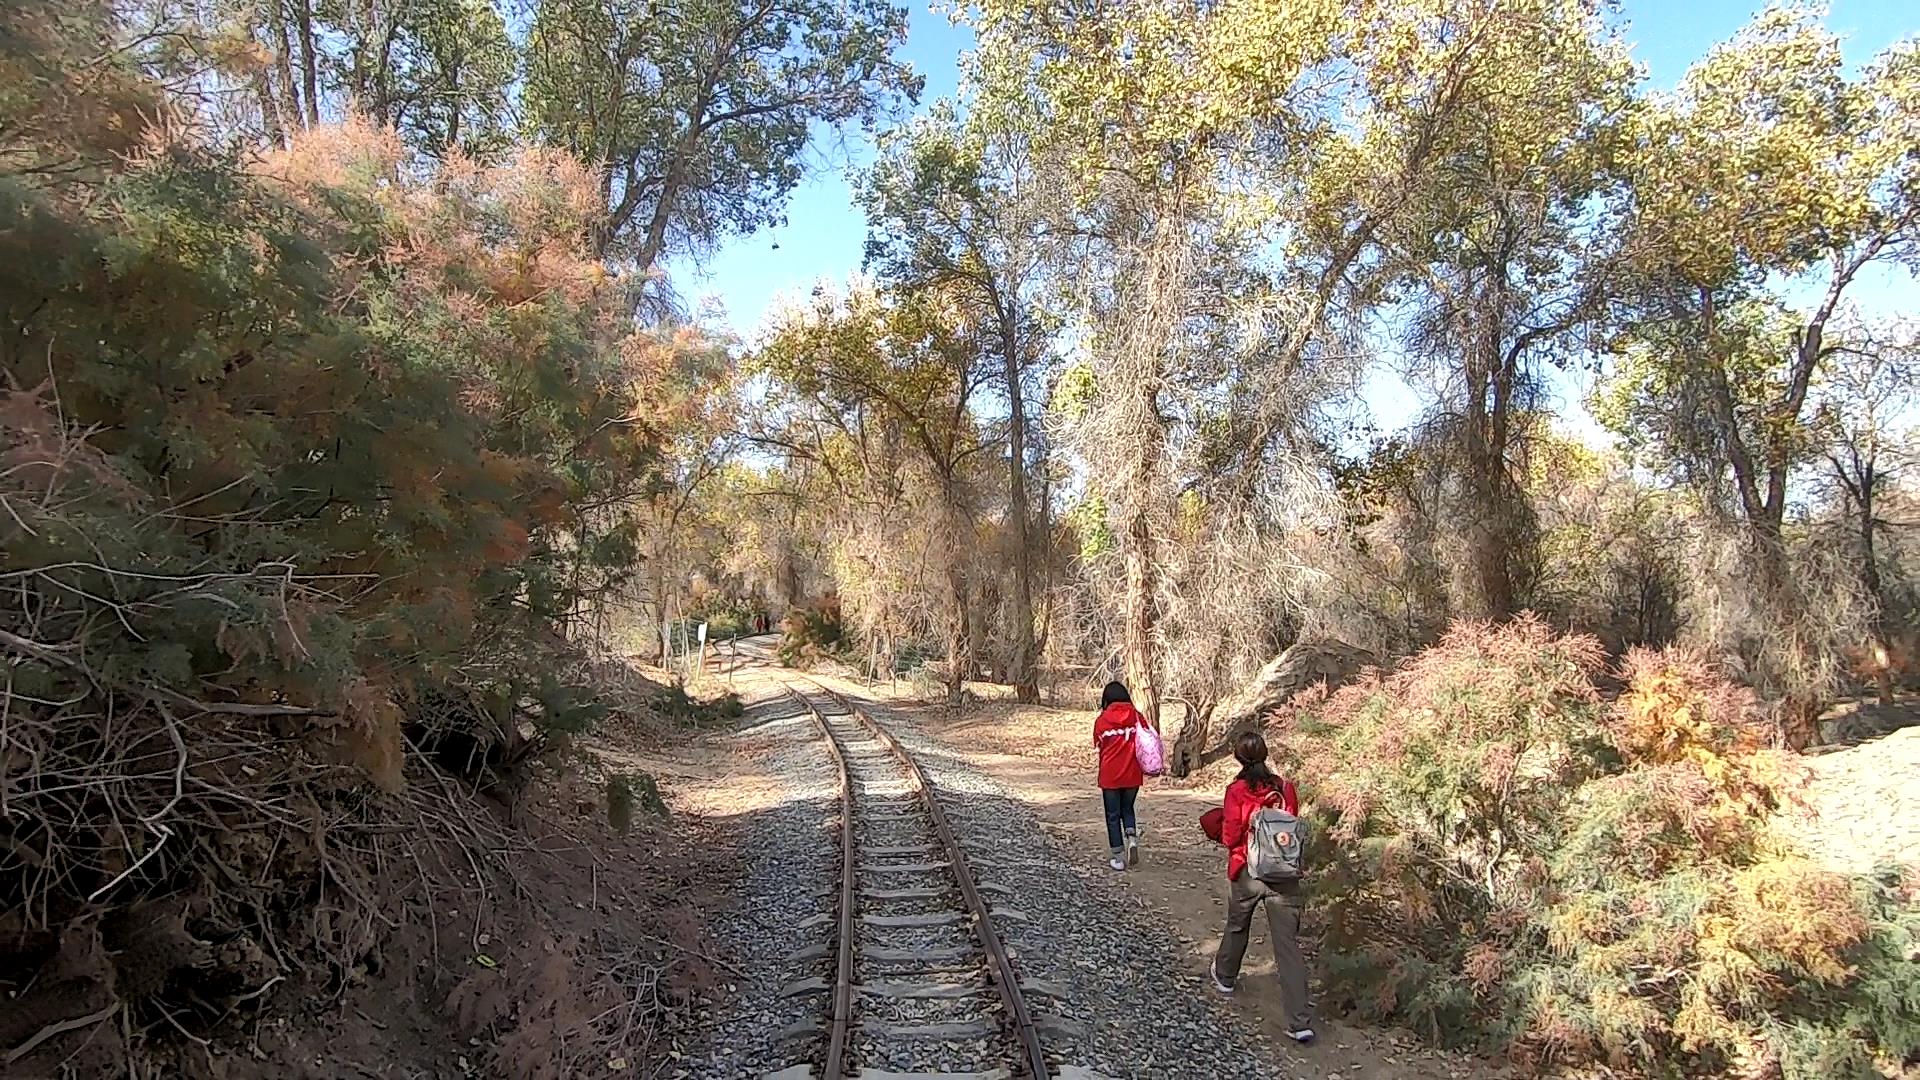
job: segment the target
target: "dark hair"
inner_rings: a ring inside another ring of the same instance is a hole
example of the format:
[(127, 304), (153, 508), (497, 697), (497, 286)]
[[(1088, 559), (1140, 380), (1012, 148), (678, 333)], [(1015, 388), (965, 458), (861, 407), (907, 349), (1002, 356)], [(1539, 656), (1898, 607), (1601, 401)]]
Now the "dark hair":
[(1233, 745), (1234, 758), (1242, 765), (1237, 777), (1253, 788), (1277, 789), (1281, 788), (1281, 781), (1267, 765), (1269, 751), (1263, 736), (1258, 731), (1248, 731), (1238, 736)]
[(1103, 709), (1117, 703), (1131, 703), (1130, 695), (1126, 687), (1119, 681), (1110, 681), (1103, 689), (1101, 705)]

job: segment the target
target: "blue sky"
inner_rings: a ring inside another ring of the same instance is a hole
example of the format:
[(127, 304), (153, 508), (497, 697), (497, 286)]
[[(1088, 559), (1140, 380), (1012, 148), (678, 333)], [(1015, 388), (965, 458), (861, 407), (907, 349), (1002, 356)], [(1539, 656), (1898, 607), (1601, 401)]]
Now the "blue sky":
[[(730, 240), (698, 268), (674, 268), (684, 295), (718, 304), (735, 332), (751, 337), (777, 295), (804, 291), (821, 279), (840, 280), (860, 265), (865, 226), (846, 179), (847, 171), (871, 161), (872, 145), (859, 131), (817, 140), (811, 151), (812, 176), (794, 192), (785, 226)], [(1653, 86), (1668, 87), (1714, 43), (1730, 37), (1764, 5), (1754, 0), (1625, 0), (1623, 7), (1636, 58), (1646, 66)], [(1857, 65), (1899, 38), (1920, 33), (1920, 12), (1910, 0), (1832, 0), (1827, 23), (1845, 38), (1847, 60)], [(956, 92), (960, 54), (971, 46), (972, 32), (923, 7), (914, 7), (903, 57), (927, 78), (922, 105)], [(1420, 396), (1388, 371), (1371, 378), (1363, 396), (1383, 428), (1400, 427), (1418, 406)], [(1914, 281), (1901, 273), (1885, 273), (1862, 285), (1858, 299), (1866, 308), (1914, 307)], [(1581, 384), (1574, 380), (1556, 388), (1568, 413), (1576, 413)]]

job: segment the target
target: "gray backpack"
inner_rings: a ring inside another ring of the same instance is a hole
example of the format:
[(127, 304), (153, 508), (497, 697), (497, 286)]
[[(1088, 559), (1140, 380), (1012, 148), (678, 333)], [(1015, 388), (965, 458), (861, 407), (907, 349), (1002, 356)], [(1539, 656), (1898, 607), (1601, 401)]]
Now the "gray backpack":
[[(1255, 810), (1249, 817), (1247, 847), (1247, 870), (1256, 880), (1272, 883), (1299, 882), (1304, 876), (1306, 867), (1305, 848), (1308, 836), (1307, 824), (1293, 812), (1278, 806), (1267, 806)], [(1291, 783), (1283, 784), (1283, 805), (1297, 809), (1298, 805)]]

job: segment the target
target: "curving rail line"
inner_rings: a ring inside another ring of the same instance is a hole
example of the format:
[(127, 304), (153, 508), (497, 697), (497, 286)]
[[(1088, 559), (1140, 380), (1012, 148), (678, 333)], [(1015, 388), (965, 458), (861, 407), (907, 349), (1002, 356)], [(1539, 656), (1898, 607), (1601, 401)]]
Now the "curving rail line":
[[(1050, 1076), (1050, 1066), (1009, 955), (992, 923), (992, 912), (923, 769), (889, 731), (838, 693), (815, 682), (814, 688), (888, 751), (903, 770), (943, 854), (985, 962), (986, 975), (998, 991), (1002, 1027), (1010, 1041), (1002, 1071), (990, 1073), (946, 1074), (978, 1077), (1003, 1076), (1042, 1080)], [(855, 974), (860, 861), (854, 785), (846, 746), (812, 698), (788, 685), (786, 689), (809, 715), (825, 741), (836, 768), (841, 808), (841, 879), (839, 885), (826, 1051), (818, 1075), (825, 1080), (837, 1080), (860, 1075), (849, 1058), (855, 1028), (854, 1006), (860, 987)], [(796, 1067), (771, 1076), (785, 1077), (815, 1074)], [(929, 891), (893, 895), (929, 896)], [(931, 1079), (939, 1073), (914, 1073)]]

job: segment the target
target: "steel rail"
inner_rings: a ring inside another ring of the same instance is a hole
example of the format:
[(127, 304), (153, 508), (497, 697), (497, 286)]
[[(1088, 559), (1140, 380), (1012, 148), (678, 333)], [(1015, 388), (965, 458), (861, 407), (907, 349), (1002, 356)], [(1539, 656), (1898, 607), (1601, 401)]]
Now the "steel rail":
[(822, 1068), (823, 1080), (842, 1080), (846, 1077), (845, 1062), (851, 1016), (853, 966), (855, 869), (855, 829), (851, 778), (845, 758), (825, 719), (809, 699), (783, 682), (782, 687), (799, 702), (813, 721), (825, 741), (836, 768), (841, 804), (841, 873), (835, 967), (827, 1052)]
[[(1020, 1047), (1016, 1062), (1031, 1080), (1046, 1080), (1050, 1073), (1043, 1046), (1010, 959), (991, 921), (991, 910), (980, 893), (962, 847), (947, 821), (934, 788), (919, 764), (886, 728), (833, 689), (809, 679), (815, 686), (882, 741), (908, 769), (926, 805), (936, 835), (945, 850), (950, 867), (972, 917), (976, 934), (989, 962), (991, 979), (995, 984)], [(843, 809), (849, 823), (845, 852), (842, 911), (841, 982), (836, 983), (836, 1034), (844, 1031), (839, 1003), (850, 990), (851, 973), (849, 939), (851, 882), (853, 873), (850, 810)], [(841, 753), (836, 744), (832, 752), (841, 769), (844, 796), (850, 800), (850, 786)], [(823, 718), (809, 703), (808, 708), (832, 745), (833, 740)], [(838, 1062), (829, 1060), (828, 1070), (837, 1069)], [(842, 1074), (829, 1070), (830, 1080)]]

